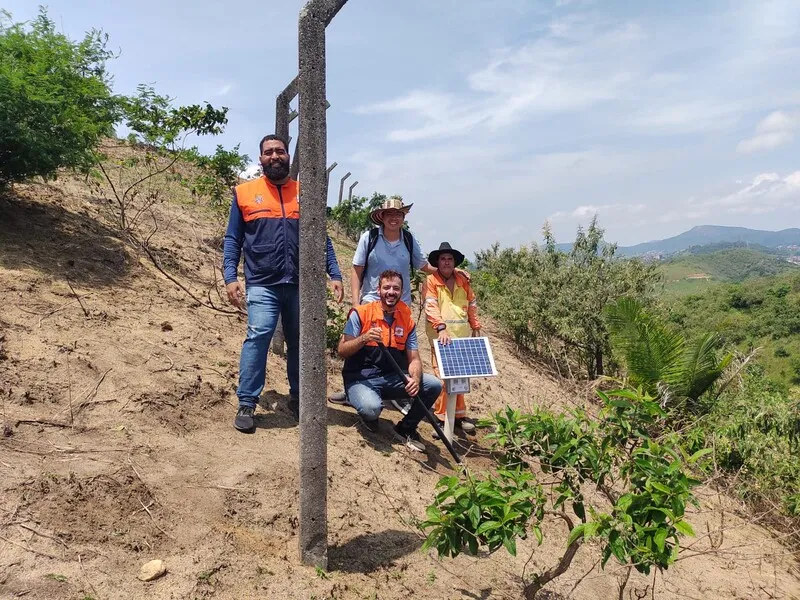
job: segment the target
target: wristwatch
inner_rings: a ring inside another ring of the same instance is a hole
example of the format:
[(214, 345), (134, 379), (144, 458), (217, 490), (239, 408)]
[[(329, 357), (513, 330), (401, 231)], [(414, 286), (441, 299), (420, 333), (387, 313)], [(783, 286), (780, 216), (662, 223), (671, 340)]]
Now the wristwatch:
[(446, 327), (446, 324), (441, 324), (436, 327), (436, 331), (439, 332), (443, 331)]

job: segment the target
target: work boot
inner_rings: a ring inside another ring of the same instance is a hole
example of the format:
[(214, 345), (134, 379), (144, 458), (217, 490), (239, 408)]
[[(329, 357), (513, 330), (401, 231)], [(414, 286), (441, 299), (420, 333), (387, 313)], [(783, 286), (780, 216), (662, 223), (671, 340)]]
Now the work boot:
[(461, 428), (464, 433), (470, 435), (475, 434), (476, 428), (473, 422), (464, 418), (456, 418), (455, 421), (455, 428)]
[(401, 422), (394, 426), (394, 437), (412, 451), (421, 452), (425, 452), (426, 448), (419, 434), (416, 429), (406, 429), (401, 420)]
[(254, 418), (255, 408), (250, 406), (240, 406), (234, 421), (234, 425), (237, 430), (247, 433), (252, 433), (255, 427)]
[(299, 397), (292, 395), (289, 400), (287, 404), (288, 408), (295, 420), (299, 422), (299, 416), (300, 410), (299, 401)]
[(379, 419), (371, 420), (367, 420), (359, 415), (359, 425), (368, 431), (372, 433), (377, 433), (379, 430)]

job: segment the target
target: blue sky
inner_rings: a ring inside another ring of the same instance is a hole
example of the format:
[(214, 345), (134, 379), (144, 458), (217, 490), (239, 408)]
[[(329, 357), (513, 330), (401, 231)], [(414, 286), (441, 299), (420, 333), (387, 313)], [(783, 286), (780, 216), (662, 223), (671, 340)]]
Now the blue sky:
[[(566, 241), (597, 212), (608, 239), (626, 245), (670, 236), (702, 223), (773, 229), (800, 226), (800, 5), (797, 0), (643, 2), (568, 0), (350, 0), (328, 29), (328, 159), (340, 165), (333, 171), (329, 203), (335, 203), (340, 176), (351, 170), (356, 194), (399, 194), (414, 205), (408, 221), (427, 249), (446, 239), (469, 254), (498, 240), (504, 246), (540, 241), (541, 226), (549, 219), (559, 240)], [(51, 18), (74, 39), (93, 26), (105, 30), (122, 55), (110, 64), (117, 92), (132, 93), (137, 83), (146, 82), (183, 103), (209, 102), (230, 107), (229, 124), (223, 137), (195, 140), (202, 150), (238, 144), (254, 158), (261, 135), (274, 129), (274, 97), (297, 72), (297, 14), (303, 2), (220, 3), (207, 0), (122, 3), (94, 0), (54, 0), (48, 4)], [(6, 0), (4, 6), (18, 21), (36, 15), (31, 0)]]

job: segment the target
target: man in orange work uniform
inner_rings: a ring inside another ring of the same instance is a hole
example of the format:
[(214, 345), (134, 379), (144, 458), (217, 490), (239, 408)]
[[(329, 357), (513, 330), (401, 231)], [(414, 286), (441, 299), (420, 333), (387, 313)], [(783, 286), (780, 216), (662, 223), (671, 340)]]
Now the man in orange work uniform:
[[(448, 242), (443, 242), (438, 249), (429, 254), (428, 262), (437, 268), (437, 272), (427, 277), (425, 291), (426, 332), (431, 343), (431, 354), (435, 375), (440, 376), (433, 344), (436, 339), (443, 345), (450, 344), (451, 338), (480, 337), (481, 327), (477, 314), (477, 303), (468, 279), (455, 268), (464, 262), (464, 255), (451, 247)], [(466, 419), (466, 407), (464, 394), (457, 394), (455, 424), (466, 433), (474, 433), (475, 425)], [(441, 421), (445, 420), (447, 400), (447, 391), (443, 389), (434, 406), (435, 416)]]
[[(241, 351), (238, 388), (239, 408), (233, 424), (241, 432), (252, 432), (255, 426), (254, 412), (265, 383), (267, 352), (279, 318), (282, 322), (287, 344), (287, 373), (290, 395), (288, 407), (295, 419), (299, 418), (299, 183), (289, 177), (290, 165), (287, 140), (271, 133), (261, 140), (259, 158), (264, 176), (236, 186), (224, 243), (224, 278), (229, 301), (239, 308), (246, 302), (248, 319), (247, 334)], [(341, 303), (343, 296), (342, 279), (330, 237), (327, 241), (327, 268), (336, 301)], [(246, 291), (237, 277), (239, 261), (243, 253)]]
[[(371, 432), (378, 432), (378, 418), (383, 408), (382, 397), (389, 399), (418, 396), (428, 409), (441, 392), (442, 384), (437, 378), (423, 372), (419, 354), (416, 327), (409, 307), (401, 299), (404, 283), (400, 273), (389, 269), (380, 274), (378, 281), (379, 300), (354, 307), (350, 312), (338, 349), (339, 356), (345, 360), (342, 374), (349, 404), (357, 410), (363, 426)], [(416, 430), (426, 410), (416, 401), (394, 429), (395, 436), (411, 450), (425, 452), (425, 446)], [(403, 378), (394, 370), (379, 346), (381, 342), (404, 372)]]

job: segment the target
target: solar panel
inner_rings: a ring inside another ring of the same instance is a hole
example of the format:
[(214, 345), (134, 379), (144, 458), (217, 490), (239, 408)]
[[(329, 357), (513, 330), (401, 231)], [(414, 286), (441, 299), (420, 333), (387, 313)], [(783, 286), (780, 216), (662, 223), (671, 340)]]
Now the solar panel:
[(434, 346), (441, 379), (449, 379), (463, 377), (497, 376), (497, 372), (488, 339), (484, 337), (469, 338), (453, 338), (451, 343), (443, 346), (437, 340)]

